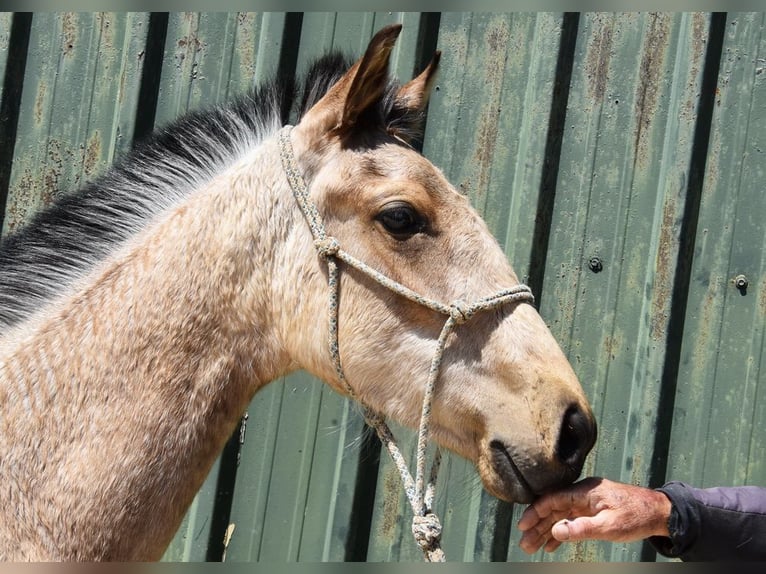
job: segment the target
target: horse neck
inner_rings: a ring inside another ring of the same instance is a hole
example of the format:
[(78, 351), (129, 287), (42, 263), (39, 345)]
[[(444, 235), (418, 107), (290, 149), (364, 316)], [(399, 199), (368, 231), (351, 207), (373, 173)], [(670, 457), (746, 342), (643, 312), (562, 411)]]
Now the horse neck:
[(272, 145), (266, 143), (249, 158), (228, 171), (157, 222), (83, 280), (77, 291), (51, 304), (30, 326), (18, 329), (0, 344), (0, 456), (0, 558), (158, 559), (177, 528), (184, 513), (256, 389), (283, 372), (289, 363), (269, 325), (268, 262), (275, 248), (273, 226), (292, 217), (293, 202), (275, 200), (277, 191), (289, 192), (274, 166)]

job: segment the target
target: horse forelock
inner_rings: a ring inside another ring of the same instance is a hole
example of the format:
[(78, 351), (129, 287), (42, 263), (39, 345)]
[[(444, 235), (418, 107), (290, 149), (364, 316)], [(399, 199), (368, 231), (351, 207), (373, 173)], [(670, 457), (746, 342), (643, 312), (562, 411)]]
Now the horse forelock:
[[(291, 80), (279, 79), (268, 82), (228, 104), (186, 114), (140, 142), (104, 174), (73, 193), (63, 193), (21, 228), (0, 241), (0, 326), (11, 326), (32, 315), (46, 302), (60, 295), (77, 280), (162, 213), (177, 205), (197, 189), (253, 149), (287, 122), (291, 104), (298, 103), (294, 112), (301, 118), (351, 66), (351, 60), (336, 52), (319, 58), (309, 69), (299, 88)], [(398, 85), (389, 80), (384, 97), (373, 110), (375, 128), (417, 134), (422, 119), (397, 108), (395, 96)]]

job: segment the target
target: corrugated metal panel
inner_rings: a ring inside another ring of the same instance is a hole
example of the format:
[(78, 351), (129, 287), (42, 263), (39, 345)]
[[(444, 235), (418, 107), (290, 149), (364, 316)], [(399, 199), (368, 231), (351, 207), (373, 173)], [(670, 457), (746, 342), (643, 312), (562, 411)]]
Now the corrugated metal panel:
[[(643, 485), (679, 478), (697, 484), (766, 484), (766, 416), (762, 370), (766, 316), (766, 270), (761, 127), (766, 127), (764, 15), (656, 14), (605, 14), (361, 13), (137, 13), (0, 15), (0, 90), (5, 135), (17, 130), (13, 146), (0, 137), (0, 184), (8, 180), (3, 233), (17, 227), (58, 192), (70, 190), (99, 173), (137, 137), (189, 110), (226, 100), (278, 71), (301, 74), (314, 57), (333, 47), (359, 54), (377, 28), (398, 21), (405, 27), (394, 54), (394, 73), (405, 80), (426, 63), (435, 47), (445, 52), (430, 107), (424, 151), (481, 211), (519, 273), (536, 290), (542, 314), (567, 352), (598, 415), (601, 436), (585, 471)], [(231, 524), (226, 559), (235, 561), (420, 560), (409, 532), (409, 511), (387, 457), (378, 464), (378, 443), (362, 441), (363, 424), (355, 407), (303, 372), (267, 386), (250, 405), (246, 425), (234, 436), (194, 502), (165, 558), (177, 560), (218, 559), (222, 555), (224, 533)], [(582, 544), (567, 546), (551, 555), (526, 556), (517, 549), (519, 510), (485, 495), (470, 463), (448, 455), (441, 474), (437, 507), (445, 525), (444, 546), (450, 560), (634, 560), (654, 558), (641, 544)], [(22, 93), (11, 70), (10, 54), (26, 54)], [(746, 291), (737, 290), (733, 279), (742, 273), (750, 280)], [(400, 430), (407, 450), (412, 451), (412, 432)], [(602, 263), (598, 273), (588, 265), (594, 256)]]
[[(667, 349), (668, 323), (689, 177), (698, 98), (710, 17), (698, 14), (586, 14), (580, 19), (552, 218), (541, 310), (570, 358), (593, 405), (599, 421), (599, 439), (584, 472), (638, 484), (649, 484), (658, 412), (664, 407), (659, 401)], [(641, 544), (617, 545), (589, 543), (564, 546), (559, 552), (538, 559), (569, 560), (637, 560), (640, 556)], [(588, 262), (597, 256), (603, 269), (594, 273)], [(510, 557), (520, 560), (525, 556), (515, 550)]]
[(148, 15), (136, 13), (70, 13), (64, 14), (43, 13), (35, 15), (32, 22), (18, 125), (18, 131), (3, 229), (6, 233), (24, 222), (34, 210), (45, 204), (59, 191), (73, 189), (104, 170), (117, 153), (126, 150), (132, 140), (142, 62), (141, 53), (145, 46)]
[[(675, 396), (668, 473), (669, 477), (707, 486), (722, 484), (764, 484), (766, 480), (766, 402), (766, 342), (764, 330), (766, 323), (766, 164), (766, 42), (764, 14), (733, 14), (729, 16), (717, 86), (708, 159), (698, 223), (677, 389)], [(742, 274), (748, 279), (747, 287), (738, 289), (735, 280)]]

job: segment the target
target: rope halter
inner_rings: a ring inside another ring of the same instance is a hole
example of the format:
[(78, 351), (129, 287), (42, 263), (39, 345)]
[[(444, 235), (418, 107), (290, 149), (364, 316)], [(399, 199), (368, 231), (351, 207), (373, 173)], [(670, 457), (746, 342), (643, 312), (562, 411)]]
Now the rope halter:
[[(279, 133), (279, 145), (281, 162), (291, 189), (310, 228), (318, 255), (328, 264), (329, 304), (329, 348), (336, 374), (350, 396), (360, 404), (367, 424), (374, 429), (389, 453), (401, 476), (407, 497), (414, 513), (412, 532), (427, 562), (440, 562), (446, 560), (440, 545), (442, 526), (432, 510), (436, 480), (441, 459), (441, 453), (437, 445), (427, 483), (425, 477), (427, 447), (434, 391), (438, 378), (446, 341), (456, 325), (463, 324), (479, 312), (498, 308), (509, 303), (524, 302), (532, 303), (534, 299), (529, 287), (521, 284), (502, 290), (494, 295), (469, 303), (459, 299), (448, 305), (422, 296), (363, 263), (343, 250), (336, 238), (327, 235), (324, 224), (316, 207), (310, 199), (307, 185), (297, 165), (290, 138), (291, 125), (287, 125)], [(383, 286), (405, 298), (447, 316), (437, 342), (437, 346), (431, 364), (423, 401), (417, 439), (416, 472), (413, 477), (384, 417), (362, 403), (345, 377), (340, 358), (338, 336), (339, 260), (365, 274)]]

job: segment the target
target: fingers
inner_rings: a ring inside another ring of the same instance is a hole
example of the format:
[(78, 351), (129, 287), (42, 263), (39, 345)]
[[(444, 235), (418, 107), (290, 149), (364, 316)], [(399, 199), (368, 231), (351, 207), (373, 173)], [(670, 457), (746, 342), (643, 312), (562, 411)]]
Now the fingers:
[(526, 509), (518, 525), (521, 530), (527, 530), (542, 520), (552, 516), (556, 517), (551, 524), (561, 518), (592, 513), (590, 493), (599, 488), (604, 479), (597, 477), (590, 477), (557, 491), (544, 494)]
[(525, 509), (518, 523), (518, 528), (523, 531), (526, 531), (534, 527), (541, 521), (541, 517), (535, 508), (534, 503)]
[(542, 496), (525, 510), (518, 525), (521, 530), (526, 530), (530, 528), (554, 514), (563, 514), (559, 518), (568, 514), (577, 503), (574, 488), (570, 488), (546, 494)]
[[(546, 550), (551, 551), (557, 547), (561, 543), (551, 537), (550, 531), (553, 524), (558, 520), (562, 518), (558, 513), (550, 513), (542, 516), (538, 513), (538, 508), (534, 505), (530, 505), (524, 512), (518, 524), (518, 528), (522, 531), (522, 536), (519, 543), (522, 550), (528, 553), (534, 553), (542, 547), (546, 545)], [(544, 506), (543, 513), (547, 510)]]
[[(549, 542), (550, 538), (545, 531), (540, 532), (534, 529), (523, 532), (519, 542), (519, 547), (526, 553), (531, 554), (538, 551), (541, 547)], [(553, 542), (558, 542), (554, 538)]]
[[(587, 532), (592, 525), (579, 523), (571, 530), (572, 519), (582, 516), (590, 516), (598, 512), (592, 505), (592, 500), (589, 494), (601, 484), (603, 479), (594, 477), (583, 480), (564, 489), (543, 495), (526, 509), (519, 520), (518, 527), (522, 534), (519, 545), (526, 553), (533, 553), (542, 548), (549, 552), (559, 547), (562, 541), (580, 539), (572, 536), (582, 536), (580, 528)], [(558, 529), (559, 537), (552, 531), (553, 527)]]

